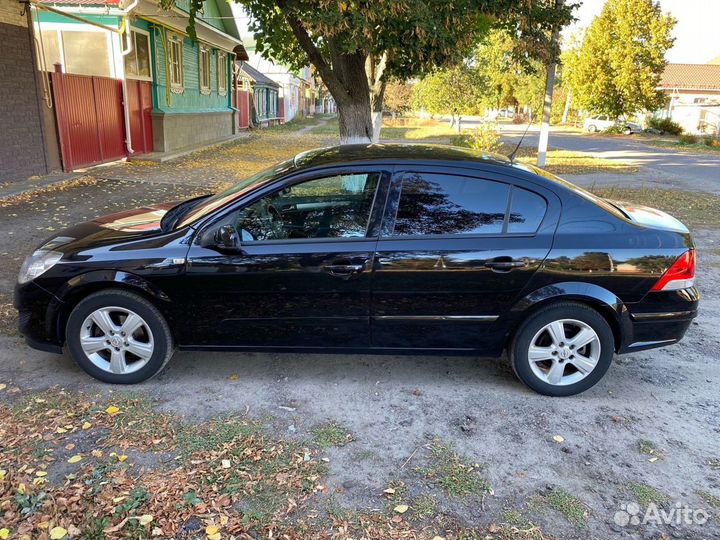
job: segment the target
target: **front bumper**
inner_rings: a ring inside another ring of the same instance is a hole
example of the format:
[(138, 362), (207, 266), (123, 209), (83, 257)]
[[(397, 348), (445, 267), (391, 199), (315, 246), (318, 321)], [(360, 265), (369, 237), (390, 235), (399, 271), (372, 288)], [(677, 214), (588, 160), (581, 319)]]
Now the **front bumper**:
[(632, 352), (670, 345), (681, 340), (697, 314), (700, 297), (699, 293), (695, 287), (674, 291), (663, 291), (649, 293), (642, 301), (632, 304), (628, 304), (632, 330), (632, 338), (627, 340), (619, 352), (624, 353)]
[(22, 284), (16, 284), (14, 294), (14, 305), (18, 312), (18, 330), (25, 338), (27, 343), (30, 347), (48, 352), (62, 353), (62, 340), (57, 331), (57, 316), (62, 302), (50, 292), (33, 282)]

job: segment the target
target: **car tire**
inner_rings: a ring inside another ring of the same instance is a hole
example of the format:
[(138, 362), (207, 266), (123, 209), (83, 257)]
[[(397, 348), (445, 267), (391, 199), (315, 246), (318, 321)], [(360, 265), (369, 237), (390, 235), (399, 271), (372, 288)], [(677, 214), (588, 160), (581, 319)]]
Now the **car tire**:
[(597, 126), (593, 125), (595, 124), (589, 124), (587, 130), (590, 133), (595, 133), (598, 131)]
[[(605, 375), (612, 361), (615, 347), (613, 332), (605, 318), (594, 309), (584, 304), (572, 302), (561, 302), (545, 307), (530, 315), (517, 330), (508, 351), (511, 364), (516, 375), (526, 386), (541, 394), (558, 397), (575, 395), (592, 387)], [(572, 343), (581, 344), (590, 339), (587, 343), (577, 348)], [(562, 343), (557, 343), (558, 336)]]
[(135, 384), (149, 379), (160, 373), (174, 354), (174, 343), (170, 329), (165, 319), (157, 308), (142, 296), (125, 290), (109, 289), (91, 294), (79, 302), (71, 312), (66, 327), (66, 343), (71, 356), (82, 369), (98, 380), (113, 384)]

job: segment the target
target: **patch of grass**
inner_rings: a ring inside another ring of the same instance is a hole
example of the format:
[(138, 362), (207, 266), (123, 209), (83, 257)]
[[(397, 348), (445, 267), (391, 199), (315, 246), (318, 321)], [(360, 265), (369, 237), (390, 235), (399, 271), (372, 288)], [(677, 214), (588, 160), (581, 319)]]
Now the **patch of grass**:
[[(551, 149), (546, 153), (546, 163), (543, 168), (549, 172), (560, 175), (567, 174), (573, 174), (577, 175), (601, 173), (632, 174), (638, 172), (639, 168), (626, 162), (620, 160), (597, 157), (587, 153), (567, 150)], [(535, 165), (537, 159), (533, 148), (532, 155), (517, 158), (519, 162)], [(500, 150), (503, 154), (507, 146)]]
[(450, 496), (459, 497), (465, 497), (472, 494), (483, 494), (491, 491), (490, 486), (480, 474), (482, 468), (479, 464), (471, 463), (466, 459), (455, 452), (450, 444), (444, 443), (436, 438), (428, 447), (430, 455), (430, 462), (428, 466), (416, 468), (417, 472), (435, 484), (444, 492)]
[(315, 427), (312, 431), (312, 439), (315, 444), (323, 449), (338, 446), (342, 446), (355, 440), (353, 434), (345, 427), (335, 422), (331, 422)]
[(380, 140), (407, 140), (416, 141), (431, 140), (434, 142), (449, 144), (453, 136), (457, 135), (455, 128), (451, 128), (448, 121), (442, 121), (433, 119), (409, 118), (385, 119), (380, 134)]
[(283, 491), (276, 486), (269, 482), (261, 482), (254, 486), (251, 492), (243, 496), (240, 501), (239, 505), (243, 514), (242, 522), (247, 523), (254, 523), (261, 527), (265, 527), (271, 523), (279, 512), (287, 507), (288, 502)]
[(712, 470), (720, 470), (720, 458), (710, 458), (708, 461), (708, 464)]
[(696, 492), (707, 504), (716, 509), (720, 509), (720, 497), (717, 496), (707, 491), (703, 490), (697, 490)]
[(316, 127), (312, 128), (309, 133), (316, 136), (326, 136), (330, 137), (339, 135), (339, 123), (337, 118), (329, 120), (325, 123)]
[(596, 187), (593, 187), (589, 190), (598, 196), (657, 208), (666, 212), (679, 219), (689, 227), (711, 229), (720, 228), (720, 196), (706, 193), (656, 188)]
[(640, 439), (638, 442), (638, 450), (641, 454), (653, 456), (659, 456), (661, 455), (657, 446), (655, 442), (651, 440), (645, 439)]
[(692, 143), (688, 142), (684, 142), (678, 139), (647, 137), (643, 137), (642, 141), (645, 145), (662, 148), (666, 148), (682, 152), (712, 154), (716, 154), (720, 153), (720, 143), (712, 144), (708, 144), (699, 139), (697, 142)]
[(413, 513), (413, 517), (419, 520), (423, 520), (432, 516), (435, 514), (437, 506), (437, 499), (433, 496), (429, 494), (422, 494), (412, 499), (410, 503), (410, 507)]
[(317, 115), (303, 117), (298, 115), (288, 122), (262, 129), (274, 132), (290, 132), (299, 130), (307, 127), (319, 125), (323, 118)]
[(563, 515), (571, 523), (577, 527), (583, 527), (587, 524), (588, 510), (587, 506), (574, 496), (566, 491), (562, 490), (553, 490), (545, 497), (549, 506)]
[(501, 514), (500, 519), (502, 523), (512, 527), (516, 527), (520, 529), (527, 529), (532, 527), (532, 523), (517, 509), (504, 509)]
[(631, 482), (625, 485), (627, 488), (641, 506), (645, 507), (652, 503), (658, 504), (668, 500), (668, 496), (662, 491), (647, 484), (638, 482)]
[(178, 432), (178, 448), (187, 456), (195, 453), (214, 449), (230, 443), (236, 439), (250, 436), (258, 433), (260, 428), (256, 423), (238, 420), (230, 417), (224, 417), (203, 426), (192, 426)]

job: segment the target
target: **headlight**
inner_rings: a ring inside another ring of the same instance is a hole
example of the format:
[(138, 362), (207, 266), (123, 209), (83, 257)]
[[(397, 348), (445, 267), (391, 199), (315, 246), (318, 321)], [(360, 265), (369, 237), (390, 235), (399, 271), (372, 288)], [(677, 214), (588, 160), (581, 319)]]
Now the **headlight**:
[(58, 262), (62, 258), (63, 254), (58, 252), (40, 249), (35, 251), (32, 255), (28, 256), (22, 264), (18, 278), (20, 284), (26, 283), (36, 278), (48, 270)]

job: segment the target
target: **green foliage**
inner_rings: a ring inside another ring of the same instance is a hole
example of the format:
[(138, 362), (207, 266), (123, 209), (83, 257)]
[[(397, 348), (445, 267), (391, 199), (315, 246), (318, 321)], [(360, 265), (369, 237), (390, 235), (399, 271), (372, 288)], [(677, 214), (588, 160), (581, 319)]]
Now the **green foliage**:
[(318, 426), (312, 430), (313, 436), (313, 442), (321, 448), (328, 448), (336, 446), (342, 446), (354, 440), (354, 437), (348, 429), (338, 423), (333, 422)]
[(449, 69), (438, 71), (424, 78), (413, 87), (412, 96), (413, 107), (418, 110), (422, 109), (432, 114), (468, 115), (479, 114), (482, 100), (481, 88), (482, 82), (476, 71), (463, 64)]
[(697, 144), (699, 140), (698, 136), (697, 136), (693, 134), (680, 134), (679, 138), (678, 140), (680, 144), (689, 145)]
[(491, 491), (491, 487), (480, 474), (481, 467), (479, 464), (471, 463), (454, 451), (451, 445), (444, 443), (436, 438), (428, 447), (431, 458), (429, 466), (416, 468), (417, 472), (438, 486), (442, 491), (451, 496), (464, 498), (470, 495), (480, 495)]
[(547, 496), (547, 502), (552, 508), (562, 514), (572, 523), (577, 527), (584, 527), (586, 523), (588, 511), (586, 506), (577, 498), (564, 490), (551, 491)]
[(502, 148), (502, 144), (500, 136), (494, 123), (484, 122), (478, 128), (474, 129), (463, 135), (453, 139), (453, 144), (469, 147), (484, 152), (497, 152)]
[(649, 121), (649, 126), (662, 132), (674, 135), (679, 135), (682, 133), (683, 129), (679, 124), (675, 122), (668, 118), (664, 118), (658, 119), (654, 118)]
[(633, 494), (640, 505), (645, 507), (652, 503), (658, 504), (668, 500), (668, 496), (660, 490), (644, 483), (631, 482), (627, 484), (628, 490)]
[(487, 34), (475, 50), (473, 61), (482, 89), (480, 100), (483, 107), (495, 108), (528, 105), (535, 110), (541, 108), (544, 94), (545, 72), (543, 65), (539, 60), (532, 58), (517, 59), (514, 53), (520, 45), (518, 38), (514, 38), (506, 29), (495, 29)]
[(648, 0), (608, 0), (599, 16), (595, 18), (587, 30), (581, 45), (572, 48), (563, 55), (566, 79), (577, 104), (590, 111), (607, 114), (614, 117), (631, 115), (639, 111), (656, 109), (663, 105), (664, 98), (662, 92), (657, 89), (665, 64), (665, 54), (675, 40), (670, 36), (676, 20), (670, 15), (663, 15), (658, 3)]

